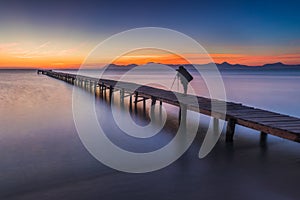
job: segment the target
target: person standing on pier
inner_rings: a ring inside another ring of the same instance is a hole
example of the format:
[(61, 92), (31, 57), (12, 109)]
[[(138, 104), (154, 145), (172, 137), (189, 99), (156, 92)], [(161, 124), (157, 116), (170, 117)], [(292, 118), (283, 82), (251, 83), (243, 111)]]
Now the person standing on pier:
[(193, 76), (182, 66), (178, 66), (180, 67), (177, 70), (176, 68), (177, 74), (177, 76), (180, 80), (183, 87), (184, 93), (185, 96), (187, 93), (188, 83), (193, 80)]

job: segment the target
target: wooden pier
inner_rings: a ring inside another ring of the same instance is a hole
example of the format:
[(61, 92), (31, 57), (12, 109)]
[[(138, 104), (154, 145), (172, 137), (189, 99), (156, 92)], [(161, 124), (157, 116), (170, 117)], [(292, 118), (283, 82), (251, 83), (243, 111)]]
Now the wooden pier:
[[(267, 134), (270, 134), (296, 142), (300, 142), (300, 119), (298, 118), (273, 112), (256, 108), (243, 105), (239, 103), (220, 101), (198, 96), (191, 96), (197, 99), (199, 105), (195, 105), (189, 101), (191, 95), (184, 96), (181, 94), (177, 93), (177, 95), (181, 95), (181, 102), (178, 101), (176, 96), (173, 91), (170, 91), (147, 86), (138, 85), (134, 83), (122, 82), (122, 83), (112, 80), (100, 79), (68, 73), (56, 72), (49, 70), (38, 70), (37, 72), (69, 83), (83, 87), (88, 87), (95, 92), (98, 87), (101, 95), (106, 97), (106, 91), (109, 90), (109, 97), (110, 101), (114, 90), (119, 90), (120, 94), (121, 100), (126, 97), (130, 97), (130, 107), (134, 106), (137, 107), (137, 103), (143, 102), (143, 109), (145, 109), (147, 99), (151, 99), (151, 105), (154, 105), (156, 102), (165, 103), (180, 107), (179, 120), (184, 115), (186, 115), (186, 110), (190, 110), (219, 119), (227, 121), (226, 136), (226, 142), (232, 142), (234, 135), (236, 125), (239, 125), (256, 130), (261, 132), (261, 141), (265, 141)], [(212, 103), (215, 105), (226, 105), (226, 113), (221, 109), (216, 108), (212, 109)], [(138, 88), (133, 91), (132, 88)]]

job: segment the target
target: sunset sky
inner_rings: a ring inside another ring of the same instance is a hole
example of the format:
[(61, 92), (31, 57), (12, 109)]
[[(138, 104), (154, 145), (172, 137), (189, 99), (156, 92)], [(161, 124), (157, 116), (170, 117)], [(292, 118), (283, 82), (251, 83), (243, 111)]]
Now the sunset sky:
[[(188, 35), (200, 43), (208, 52), (216, 63), (228, 62), (233, 64), (262, 65), (267, 63), (282, 62), (288, 64), (300, 64), (300, 2), (287, 0), (283, 2), (271, 1), (166, 1), (142, 1), (138, 0), (132, 1), (71, 1), (35, 1), (31, 0), (23, 1), (10, 0), (1, 2), (0, 11), (0, 68), (28, 67), (75, 68), (79, 66), (87, 55), (97, 44), (113, 34), (133, 28), (150, 26), (174, 29)], [(170, 64), (174, 64), (182, 62), (179, 56), (161, 53), (158, 55), (154, 52), (140, 53), (136, 55), (126, 56), (119, 60), (120, 64), (136, 63), (141, 64), (152, 61)], [(181, 56), (193, 58), (195, 64), (201, 63), (197, 55), (183, 51)], [(103, 59), (98, 63), (106, 63)]]

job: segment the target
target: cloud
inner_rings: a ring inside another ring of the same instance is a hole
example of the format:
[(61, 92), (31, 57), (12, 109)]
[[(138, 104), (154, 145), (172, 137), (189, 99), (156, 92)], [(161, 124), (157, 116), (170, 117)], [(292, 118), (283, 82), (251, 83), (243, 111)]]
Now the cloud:
[(12, 50), (14, 48), (20, 45), (18, 44), (20, 43), (13, 42), (11, 43), (4, 43), (0, 44), (0, 52), (8, 52)]
[(46, 47), (50, 47), (48, 46), (52, 43), (49, 41), (47, 42), (46, 42), (37, 47), (36, 49), (41, 49)]
[(53, 57), (73, 56), (81, 50), (84, 45), (85, 47), (86, 43), (84, 42), (79, 44), (79, 45), (64, 49), (58, 49), (55, 44), (51, 45), (52, 43), (49, 41), (46, 42), (34, 48), (28, 49), (30, 50), (22, 51), (20, 50), (16, 52), (14, 52), (15, 56), (19, 58), (29, 58), (27, 59), (34, 58)]
[(58, 52), (58, 55), (61, 56), (71, 55), (77, 53), (80, 49), (86, 45), (86, 42), (83, 42), (81, 43), (77, 46), (71, 48), (65, 49), (62, 50)]

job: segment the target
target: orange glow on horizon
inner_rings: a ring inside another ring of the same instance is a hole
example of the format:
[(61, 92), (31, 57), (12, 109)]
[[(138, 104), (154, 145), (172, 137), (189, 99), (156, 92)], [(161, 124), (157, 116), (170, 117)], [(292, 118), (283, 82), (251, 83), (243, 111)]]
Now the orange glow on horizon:
[[(66, 68), (71, 68), (75, 69), (80, 67), (84, 60), (90, 50), (90, 47), (85, 46), (85, 43), (77, 43), (67, 48), (64, 46), (57, 48), (57, 44), (53, 44), (50, 42), (46, 42), (35, 45), (30, 44), (24, 45), (15, 42), (13, 43), (0, 44), (0, 68), (49, 68), (53, 69), (57, 68), (61, 69)], [(210, 62), (220, 63), (227, 62), (231, 64), (240, 64), (252, 66), (259, 66), (270, 63), (281, 62), (285, 64), (300, 64), (300, 54), (263, 55), (239, 54), (218, 54), (214, 53), (210, 54), (211, 59), (207, 55), (191, 54), (183, 54), (177, 55), (164, 51), (153, 49), (144, 49), (131, 52), (116, 59), (113, 63), (120, 65), (136, 64), (140, 65), (152, 62), (166, 64), (188, 64), (188, 60), (193, 64), (206, 64)], [(92, 67), (97, 67), (102, 66), (110, 60), (109, 53), (107, 60), (96, 60), (96, 62), (86, 63)]]
[[(245, 51), (246, 47), (231, 47), (233, 46), (224, 47), (219, 50), (211, 50), (210, 58), (206, 55), (202, 55), (190, 53), (183, 53), (176, 55), (165, 51), (154, 49), (141, 49), (130, 52), (114, 60), (113, 55), (114, 50), (119, 48), (113, 45), (112, 47), (101, 53), (101, 60), (96, 54), (94, 58), (89, 58), (87, 64), (91, 67), (98, 68), (110, 63), (112, 59), (114, 64), (122, 65), (135, 64), (141, 65), (151, 62), (166, 64), (187, 64), (188, 61), (193, 64), (206, 64), (211, 62), (220, 63), (227, 62), (231, 64), (240, 64), (252, 66), (260, 66), (266, 64), (280, 62), (287, 64), (300, 64), (300, 49), (289, 49), (288, 47), (281, 51), (269, 49), (261, 50), (261, 55), (252, 53), (255, 48), (260, 49), (264, 47), (253, 47), (251, 51)], [(51, 69), (60, 68), (79, 68), (89, 54), (93, 49), (97, 43), (93, 41), (88, 41), (85, 36), (76, 37), (75, 39), (69, 37), (45, 38), (41, 36), (25, 36), (18, 39), (9, 39), (4, 43), (0, 43), (0, 68), (47, 68)], [(242, 54), (238, 52), (247, 52)], [(216, 53), (218, 52), (225, 52), (223, 53)], [(288, 53), (290, 52), (297, 52), (295, 53)]]
[(119, 65), (123, 65), (134, 64), (141, 65), (146, 64), (150, 62), (165, 64), (188, 64), (188, 61), (183, 57), (178, 55), (172, 54), (160, 54), (134, 55), (127, 54), (127, 55), (122, 56), (114, 61), (113, 64)]
[(134, 56), (124, 56), (114, 61), (114, 64), (122, 65), (135, 64), (142, 65), (140, 64), (145, 64), (149, 62), (153, 62), (165, 64), (189, 64), (186, 58), (192, 61), (191, 64), (206, 64), (212, 62), (219, 64), (225, 62), (232, 64), (239, 64), (251, 66), (259, 66), (272, 63), (281, 62), (285, 64), (296, 65), (300, 63), (300, 54), (271, 55), (260, 55), (262, 56), (255, 55), (233, 54), (209, 54), (211, 60), (207, 58), (208, 57), (204, 55), (190, 54), (183, 54), (179, 55), (169, 54), (160, 55)]
[(80, 67), (81, 63), (83, 62), (83, 58), (38, 58), (32, 59), (24, 58), (0, 57), (1, 61), (0, 65), (0, 69), (3, 68), (53, 68), (62, 68), (60, 69), (67, 68), (71, 68), (75, 69)]

